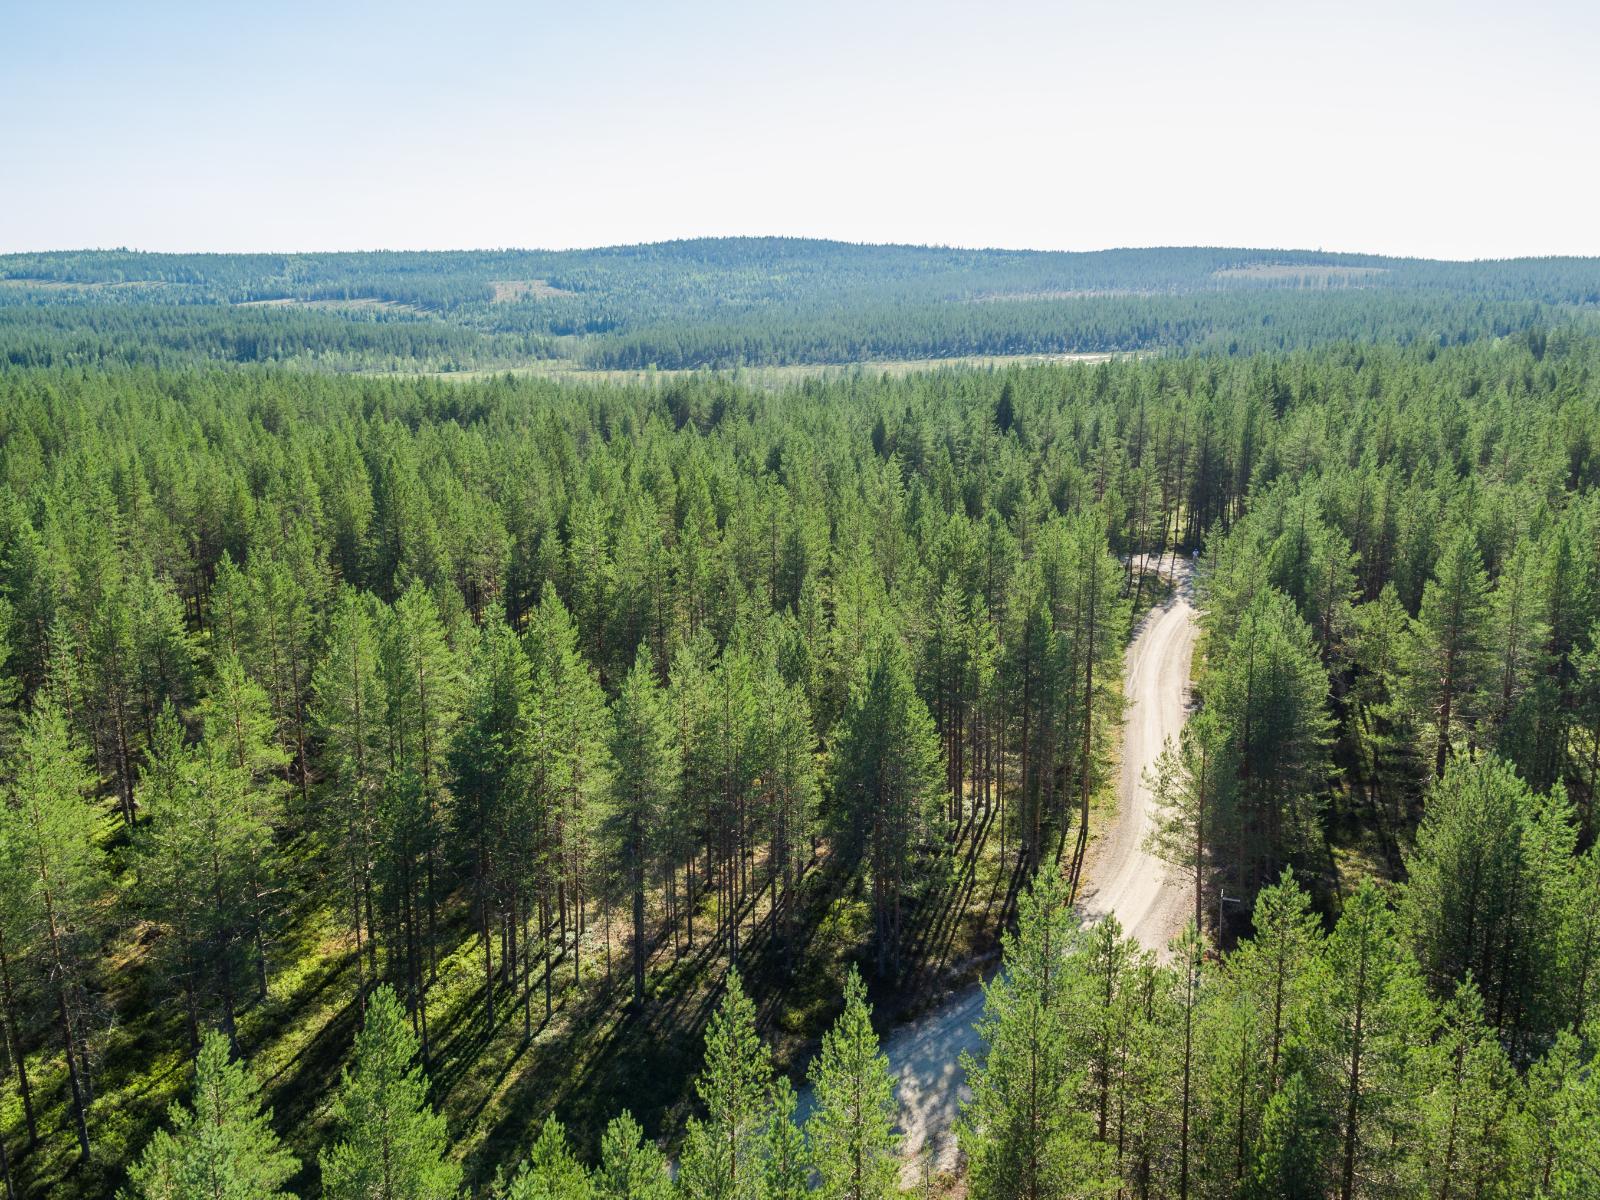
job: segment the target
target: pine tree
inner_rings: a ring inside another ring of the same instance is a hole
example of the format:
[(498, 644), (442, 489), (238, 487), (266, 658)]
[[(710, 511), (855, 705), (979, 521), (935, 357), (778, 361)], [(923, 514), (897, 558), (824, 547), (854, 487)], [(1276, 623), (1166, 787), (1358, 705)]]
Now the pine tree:
[(1328, 1118), (1336, 1129), (1335, 1194), (1342, 1200), (1351, 1200), (1392, 1184), (1402, 1173), (1407, 1123), (1414, 1119), (1407, 1060), (1409, 1047), (1424, 1034), (1428, 1016), (1414, 968), (1399, 951), (1394, 916), (1378, 886), (1368, 879), (1350, 896), (1326, 947), (1327, 982), (1318, 1018), (1327, 1024), (1316, 1039)]
[(615, 768), (612, 777), (612, 809), (608, 819), (609, 836), (622, 869), (632, 909), (633, 1005), (643, 1004), (647, 951), (645, 924), (646, 887), (654, 875), (658, 853), (657, 830), (668, 805), (676, 779), (678, 749), (671, 722), (648, 649), (641, 646), (637, 660), (623, 682), (614, 710), (615, 726), (611, 744)]
[(95, 841), (96, 813), (88, 800), (92, 779), (72, 744), (64, 718), (51, 697), (42, 693), (23, 727), (15, 757), (7, 769), (2, 813), (8, 829), (5, 840), (23, 871), (19, 918), (26, 929), (37, 976), (46, 981), (46, 994), (61, 1041), (81, 1159), (90, 1157), (88, 1114), (91, 1092), (86, 1074), (85, 993), (90, 980), (97, 916), (107, 884), (103, 857)]
[(1224, 848), (1246, 900), (1291, 856), (1315, 840), (1315, 800), (1325, 786), (1328, 771), (1327, 750), (1332, 723), (1326, 711), (1328, 679), (1306, 625), (1287, 596), (1270, 588), (1262, 590), (1239, 618), (1236, 631), (1226, 645), (1209, 658), (1203, 685), (1205, 704), (1226, 734), (1235, 804), (1214, 811), (1228, 819), (1213, 826), (1212, 845)]
[(887, 1058), (881, 1053), (860, 973), (852, 966), (845, 983), (843, 1012), (833, 1027), (823, 1036), (821, 1050), (810, 1071), (815, 1107), (805, 1126), (811, 1161), (820, 1177), (823, 1200), (884, 1200), (898, 1192), (898, 1108)]
[(1044, 870), (1019, 900), (1017, 933), (1005, 937), (1003, 970), (985, 985), (985, 1005), (977, 1030), (987, 1049), (981, 1063), (963, 1055), (973, 1098), (963, 1109), (958, 1135), (968, 1160), (970, 1185), (975, 1200), (1045, 1200), (1077, 1196), (1094, 1189), (1103, 1169), (1093, 1141), (1093, 1124), (1074, 1102), (1084, 1083), (1084, 1065), (1070, 1060), (1073, 971), (1068, 959), (1080, 950), (1082, 940), (1073, 911), (1066, 906), (1066, 886), (1055, 870)]
[(906, 912), (937, 880), (941, 861), (938, 833), (944, 782), (937, 737), (924, 704), (915, 692), (905, 651), (894, 634), (878, 636), (832, 740), (838, 854), (854, 869), (865, 867), (871, 886), (876, 961), (879, 973), (898, 973), (902, 965)]
[(1436, 1200), (1469, 1194), (1464, 1182), (1469, 1180), (1478, 1194), (1493, 1195), (1511, 1182), (1515, 1132), (1512, 1111), (1515, 1075), (1503, 1049), (1484, 1022), (1482, 1000), (1471, 981), (1462, 984), (1442, 1009), (1438, 1036), (1414, 1052), (1415, 1073), (1427, 1082), (1420, 1098), (1420, 1150), (1416, 1173)]
[(1363, 757), (1363, 773), (1375, 812), (1385, 814), (1397, 827), (1408, 818), (1404, 810), (1405, 790), (1411, 786), (1418, 771), (1411, 710), (1402, 698), (1402, 662), (1408, 645), (1410, 620), (1392, 583), (1385, 585), (1377, 598), (1354, 609), (1352, 656), (1357, 670), (1350, 694), (1354, 712), (1351, 728)]
[(1091, 798), (1109, 779), (1111, 732), (1121, 721), (1121, 694), (1118, 686), (1120, 658), (1129, 617), (1129, 604), (1121, 598), (1118, 564), (1108, 554), (1102, 518), (1093, 510), (1079, 516), (1068, 531), (1067, 543), (1071, 572), (1071, 599), (1067, 612), (1073, 631), (1073, 665), (1068, 686), (1076, 704), (1078, 729), (1073, 754), (1078, 797), (1077, 836), (1071, 871), (1071, 895), (1075, 900), (1080, 886), (1088, 843)]
[(271, 842), (272, 830), (251, 798), (251, 775), (233, 764), (226, 741), (190, 747), (176, 718), (169, 710), (158, 724), (151, 760), (137, 793), (145, 818), (135, 830), (134, 843), (140, 878), (139, 896), (161, 926), (168, 944), (163, 955), (183, 984), (193, 1049), (197, 1049), (202, 1002), (217, 1002), (224, 1030), (234, 1047), (239, 975), (247, 969), (250, 932), (258, 911), (259, 879), (255, 871)]
[(730, 970), (725, 993), (707, 1029), (704, 1067), (695, 1082), (695, 1091), (706, 1116), (689, 1120), (681, 1162), (679, 1185), (687, 1200), (760, 1200), (763, 1194), (768, 1156), (766, 1137), (771, 1125), (771, 1083), (773, 1071), (768, 1051), (756, 1033), (754, 1004), (745, 996), (737, 971)]
[[(1232, 829), (1237, 821), (1234, 764), (1225, 730), (1211, 710), (1199, 712), (1183, 727), (1178, 743), (1165, 746), (1154, 767), (1153, 777), (1145, 780), (1160, 811), (1147, 839), (1146, 848), (1193, 882), (1193, 919), (1197, 928), (1204, 928), (1208, 897), (1224, 890), (1226, 877), (1221, 871), (1227, 860), (1227, 848), (1220, 845), (1219, 831)], [(1216, 913), (1221, 925), (1220, 901)]]
[(762, 1192), (763, 1200), (806, 1200), (811, 1191), (812, 1171), (805, 1136), (795, 1119), (797, 1097), (787, 1078), (780, 1076), (774, 1082), (771, 1093), (771, 1116), (766, 1135), (766, 1157)]
[(1539, 1060), (1528, 1069), (1523, 1092), (1517, 1171), (1520, 1177), (1510, 1194), (1548, 1200), (1578, 1200), (1600, 1175), (1600, 1080), (1589, 1061), (1583, 1041), (1573, 1033), (1563, 1032)]
[(232, 816), (249, 834), (250, 851), (245, 869), (245, 916), (253, 949), (258, 999), (267, 997), (267, 941), (272, 918), (273, 893), (280, 867), (273, 840), (283, 821), (283, 783), (276, 775), (289, 765), (290, 757), (278, 744), (267, 691), (247, 675), (238, 659), (229, 655), (216, 664), (210, 690), (198, 706), (204, 733), (203, 744), (222, 767), (236, 774), (243, 793), (240, 813)]
[(1457, 731), (1470, 729), (1476, 717), (1472, 702), (1480, 692), (1489, 670), (1488, 649), (1490, 618), (1488, 587), (1475, 537), (1470, 529), (1461, 527), (1448, 537), (1434, 574), (1424, 589), (1420, 611), (1403, 654), (1405, 694), (1420, 723), (1430, 726), (1433, 732), (1433, 772), (1435, 779), (1444, 775), (1446, 758)]
[(499, 613), (492, 610), (479, 632), (463, 719), (449, 756), (458, 800), (455, 815), (458, 844), (470, 864), (474, 921), (483, 952), (484, 1010), (486, 1029), (495, 1028), (494, 934), (496, 925), (508, 915), (507, 901), (525, 865), (518, 860), (513, 839), (531, 820), (527, 755), (531, 748), (525, 723), (532, 711), (530, 669), (521, 643)]
[(578, 630), (552, 587), (547, 586), (529, 629), (527, 643), (533, 681), (525, 723), (530, 738), (527, 746), (538, 846), (530, 866), (534, 887), (541, 893), (546, 1014), (551, 1012), (551, 946), (564, 943), (570, 916), (574, 984), (581, 980), (581, 945), (579, 935), (593, 849), (595, 826), (611, 786), (612, 764), (609, 744), (612, 728), (606, 700), (594, 672), (578, 649)]
[(1564, 797), (1536, 798), (1509, 765), (1492, 756), (1473, 762), (1455, 759), (1432, 787), (1408, 870), (1403, 913), (1407, 933), (1421, 969), (1436, 995), (1447, 998), (1470, 974), (1481, 990), (1492, 1024), (1515, 1045), (1526, 1030), (1551, 1035), (1566, 1016), (1562, 996), (1566, 983), (1561, 945), (1565, 918), (1566, 877), (1571, 869), (1574, 835)]
[(528, 1157), (504, 1194), (505, 1200), (594, 1200), (596, 1193), (594, 1183), (583, 1166), (573, 1155), (568, 1145), (564, 1127), (551, 1115), (543, 1123)]
[(1323, 1186), (1324, 1168), (1319, 1151), (1322, 1138), (1318, 1125), (1319, 1119), (1310, 1089), (1301, 1073), (1295, 1072), (1272, 1094), (1265, 1107), (1261, 1132), (1255, 1143), (1253, 1167), (1244, 1194), (1246, 1200), (1322, 1200), (1326, 1193)]
[(329, 837), (341, 869), (344, 909), (349, 915), (355, 943), (358, 1005), (365, 1006), (369, 975), (376, 979), (374, 876), (379, 850), (381, 794), (387, 757), (387, 697), (382, 685), (377, 634), (371, 598), (345, 591), (333, 615), (325, 655), (313, 678), (315, 722), (322, 732), (325, 745), (323, 758), (337, 787), (338, 803), (328, 807)]
[(283, 1185), (297, 1172), (299, 1163), (280, 1143), (271, 1126), (272, 1113), (262, 1110), (258, 1086), (243, 1063), (231, 1061), (228, 1038), (214, 1032), (205, 1036), (196, 1060), (196, 1078), (188, 1107), (174, 1103), (168, 1109), (168, 1129), (159, 1129), (129, 1172), (129, 1185), (121, 1194), (124, 1200), (291, 1200)]
[(1257, 1010), (1266, 1070), (1266, 1085), (1269, 1093), (1277, 1091), (1289, 1070), (1287, 1062), (1291, 1041), (1303, 1032), (1309, 1015), (1319, 1005), (1326, 985), (1322, 957), (1324, 938), (1319, 919), (1312, 909), (1310, 896), (1296, 884), (1287, 867), (1277, 882), (1259, 892), (1253, 912), (1253, 937), (1240, 943), (1226, 963), (1226, 976)]
[(672, 1188), (665, 1159), (656, 1145), (644, 1141), (642, 1130), (629, 1112), (625, 1111), (607, 1125), (601, 1141), (599, 1167), (594, 1177), (595, 1200), (669, 1200)]
[[(395, 604), (384, 630), (384, 657), (387, 674), (387, 713), (391, 729), (393, 769), (415, 776), (418, 807), (394, 856), (405, 915), (409, 1008), (423, 1009), (424, 974), (431, 981), (437, 966), (440, 837), (448, 822), (447, 757), (461, 708), (462, 684), (457, 659), (449, 644), (432, 595), (419, 583), (412, 583)], [(419, 909), (426, 908), (425, 924)]]
[(820, 798), (810, 711), (803, 690), (785, 681), (775, 668), (767, 667), (756, 680), (755, 699), (757, 713), (755, 759), (759, 767), (758, 791), (761, 817), (769, 847), (768, 866), (772, 894), (774, 920), (788, 964), (792, 968), (796, 898), (799, 877), (811, 855), (811, 839)]
[(446, 1200), (459, 1194), (462, 1168), (448, 1157), (449, 1144), (444, 1120), (429, 1104), (427, 1080), (415, 1062), (418, 1046), (394, 991), (386, 985), (374, 991), (353, 1049), (353, 1066), (344, 1070), (332, 1111), (338, 1139), (320, 1154), (323, 1194), (330, 1200)]

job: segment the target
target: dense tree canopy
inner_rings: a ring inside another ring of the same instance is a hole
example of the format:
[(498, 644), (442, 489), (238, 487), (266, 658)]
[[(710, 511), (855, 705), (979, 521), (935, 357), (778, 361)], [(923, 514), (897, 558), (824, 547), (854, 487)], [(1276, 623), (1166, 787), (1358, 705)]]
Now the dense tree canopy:
[[(1445, 1171), (1468, 1171), (1510, 1194), (1578, 1194), (1591, 1145), (1548, 1113), (1590, 1113), (1600, 934), (1594, 807), (1600, 760), (1600, 344), (1568, 326), (1446, 346), (1431, 338), (1241, 355), (806, 379), (778, 389), (708, 374), (625, 383), (500, 376), (468, 382), (187, 366), (15, 367), (0, 370), (0, 1066), (0, 1147), (21, 1195), (114, 1193), (217, 1028), (234, 1058), (255, 1063), (299, 1172), (280, 1185), (310, 1195), (371, 1147), (339, 1063), (359, 1082), (379, 1029), (427, 1153), (423, 1190), (502, 1183), (504, 1194), (660, 1191), (653, 1140), (680, 1150), (677, 1188), (723, 1197), (797, 1196), (813, 1167), (852, 1196), (888, 1190), (884, 1171), (843, 1172), (773, 1077), (798, 1068), (860, 967), (829, 1070), (874, 1100), (827, 1138), (877, 1162), (888, 1142), (864, 989), (885, 1014), (1013, 928), (1013, 973), (996, 979), (968, 1145), (974, 1190), (1064, 1194), (1122, 1185), (1149, 1195), (1384, 1195), (1422, 1193)], [(1194, 930), (1165, 962), (1067, 913), (1095, 815), (1116, 776), (1122, 647), (1174, 556), (1195, 553), (1202, 631), (1191, 723), (1153, 781), (1168, 811), (1157, 841), (1195, 889)], [(1512, 284), (1471, 283), (1486, 304), (1569, 301), (1574, 269), (1553, 262)], [(692, 1049), (721, 996), (703, 1088), (691, 1097)], [(1226, 303), (1265, 304), (1278, 290), (1223, 286)], [(161, 285), (240, 288), (243, 277)], [(1383, 294), (1423, 304), (1422, 282)]]

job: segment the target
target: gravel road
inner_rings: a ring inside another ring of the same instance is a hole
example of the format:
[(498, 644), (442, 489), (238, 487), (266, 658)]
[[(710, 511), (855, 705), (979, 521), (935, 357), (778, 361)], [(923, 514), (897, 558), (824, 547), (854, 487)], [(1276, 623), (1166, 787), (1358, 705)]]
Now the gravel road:
[[(1167, 878), (1165, 865), (1145, 852), (1142, 844), (1153, 821), (1153, 799), (1142, 778), (1170, 737), (1175, 739), (1187, 716), (1189, 674), (1196, 634), (1189, 561), (1177, 560), (1167, 572), (1175, 583), (1173, 598), (1147, 615), (1127, 651), (1125, 689), (1127, 699), (1118, 805), (1110, 826), (1100, 833), (1089, 854), (1083, 909), (1088, 918), (1115, 912), (1126, 932), (1164, 957), (1168, 940), (1180, 930), (1188, 910), (1187, 890)], [(955, 1128), (960, 1103), (968, 1094), (958, 1060), (963, 1050), (977, 1054), (981, 1047), (972, 1025), (982, 1012), (982, 988), (974, 984), (933, 1010), (893, 1032), (884, 1042), (904, 1116), (904, 1185), (914, 1185), (928, 1162), (936, 1172), (954, 1169), (957, 1159)], [(809, 1107), (809, 1094), (801, 1095), (802, 1110)]]

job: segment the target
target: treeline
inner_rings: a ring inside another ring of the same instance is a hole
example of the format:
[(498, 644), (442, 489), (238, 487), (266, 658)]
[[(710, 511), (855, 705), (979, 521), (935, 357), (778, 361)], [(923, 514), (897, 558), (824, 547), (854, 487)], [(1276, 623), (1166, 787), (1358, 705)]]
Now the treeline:
[(1468, 293), (1494, 299), (1582, 305), (1600, 301), (1594, 259), (1555, 257), (1454, 262), (1317, 251), (1213, 247), (1174, 247), (1071, 252), (860, 244), (782, 237), (696, 239), (576, 250), (395, 251), (281, 254), (165, 254), (120, 250), (82, 250), (0, 255), (0, 278), (83, 288), (123, 289), (138, 285), (162, 288), (161, 299), (180, 302), (235, 303), (285, 298), (306, 300), (378, 298), (446, 309), (488, 301), (495, 282), (541, 279), (562, 290), (628, 296), (633, 293), (708, 303), (714, 295), (739, 304), (757, 298), (821, 299), (829, 292), (892, 294), (902, 300), (987, 296), (1025, 292), (1148, 293), (1291, 286), (1355, 286)]
[(1562, 311), (1531, 303), (1465, 299), (1443, 292), (1302, 294), (1277, 291), (1180, 296), (1095, 296), (895, 307), (809, 314), (782, 311), (754, 313), (736, 322), (673, 322), (592, 338), (580, 350), (590, 366), (625, 369), (710, 367), (723, 368), (761, 364), (843, 363), (967, 356), (1152, 351), (1183, 351), (1231, 355), (1293, 350), (1359, 337), (1377, 342), (1447, 346), (1530, 331), (1569, 319)]
[(392, 252), (318, 255), (158, 255), (99, 250), (0, 257), (0, 361), (34, 365), (98, 362), (274, 361), (344, 369), (493, 367), (561, 351), (586, 366), (628, 369), (857, 362), (892, 358), (1184, 349), (1233, 354), (1298, 348), (1353, 338), (1445, 345), (1591, 318), (1600, 297), (1600, 265), (1577, 258), (1455, 263), (1312, 252), (1206, 248), (1118, 250), (1079, 254), (849, 244), (778, 238), (715, 239), (573, 251)]
[(0, 304), (0, 364), (23, 368), (88, 367), (98, 369), (132, 366), (169, 367), (220, 363), (290, 365), (337, 371), (384, 370), (456, 370), (486, 363), (503, 364), (552, 357), (555, 348), (550, 338), (531, 334), (485, 333), (403, 312), (380, 310), (338, 313), (308, 309), (134, 304), (113, 306)]
[[(345, 965), (312, 1003), (358, 1014), (389, 987), (428, 1064), (469, 1061), (502, 1029), (531, 1038), (580, 993), (645, 1016), (691, 986), (694, 964), (737, 965), (770, 982), (803, 979), (823, 927), (888, 988), (950, 957), (969, 910), (1000, 922), (1041, 867), (1077, 880), (1091, 804), (1113, 765), (1121, 646), (1153, 583), (1132, 565), (1206, 542), (1207, 635), (1197, 730), (1214, 723), (1231, 773), (1226, 804), (1207, 795), (1200, 845), (1201, 909), (1251, 896), (1289, 863), (1329, 899), (1343, 814), (1392, 813), (1378, 827), (1404, 849), (1435, 750), (1505, 756), (1543, 798), (1504, 804), (1522, 856), (1502, 861), (1507, 917), (1469, 964), (1518, 1067), (1572, 1021), (1573, 1000), (1534, 969), (1571, 961), (1573, 900), (1529, 899), (1533, 870), (1565, 880), (1589, 839), (1594, 743), (1583, 680), (1594, 649), (1595, 489), (1596, 343), (1555, 335), (1445, 349), (1345, 347), (1281, 356), (811, 381), (775, 394), (707, 376), (654, 386), (583, 387), (501, 377), (470, 386), (279, 372), (13, 371), (0, 376), (0, 574), (7, 686), (0, 912), (9, 1144), (32, 1186), (109, 1187), (165, 1092), (146, 1064), (195, 1053), (213, 1027), (249, 1057), (271, 1046), (261, 997), (324, 958)], [(1521, 546), (1567, 545), (1567, 585), (1529, 590), (1510, 691), (1477, 682), (1442, 713), (1408, 648), (1387, 678), (1349, 648), (1380, 610), (1407, 645), (1427, 646), (1463, 529), (1471, 528), (1490, 611)], [(1334, 767), (1365, 780), (1367, 702), (1382, 745), (1369, 789), (1334, 787)], [(1535, 619), (1556, 595), (1573, 604), (1556, 646)], [(1516, 710), (1563, 732), (1518, 741)], [(63, 1184), (65, 1147), (92, 1162)], [(1223, 942), (1248, 927), (1224, 905)]]

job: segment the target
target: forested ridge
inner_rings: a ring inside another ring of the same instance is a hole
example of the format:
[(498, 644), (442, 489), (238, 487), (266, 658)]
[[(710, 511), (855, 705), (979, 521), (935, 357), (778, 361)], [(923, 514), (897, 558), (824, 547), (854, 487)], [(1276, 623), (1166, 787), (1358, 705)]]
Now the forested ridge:
[[(0, 307), (11, 340), (66, 310), (109, 322), (80, 355), (37, 350), (0, 372), (0, 1166), (16, 1195), (799, 1199), (814, 1183), (830, 1198), (892, 1196), (896, 1108), (867, 994), (897, 1009), (985, 956), (1002, 930), (1006, 966), (988, 985), (960, 1184), (979, 1198), (1592, 1196), (1600, 1179), (1600, 345), (1579, 308), (1594, 302), (1585, 259), (1510, 266), (1299, 257), (1303, 265), (1385, 270), (1389, 285), (1233, 283), (1239, 251), (1125, 252), (1132, 257), (1027, 267), (1039, 281), (1089, 289), (1121, 270), (1161, 296), (1088, 298), (1125, 331), (1139, 309), (1201, 313), (1228, 353), (879, 376), (870, 371), (762, 390), (700, 373), (644, 383), (558, 381), (506, 374), (469, 383), (267, 368), (219, 370), (141, 300)], [(1154, 779), (1165, 819), (1154, 837), (1191, 889), (1197, 920), (1164, 960), (1124, 938), (1112, 919), (1082, 928), (1071, 906), (1116, 767), (1122, 651), (1133, 624), (1164, 588), (1162, 557), (1199, 553), (1196, 712)], [(72, 287), (152, 282), (162, 315), (270, 310), (219, 307), (301, 270), (304, 294), (345, 286), (334, 266), (266, 255), (166, 259), (112, 254), (5, 259), (5, 274)], [(361, 295), (433, 311), (492, 307), (471, 282), (509, 265), (464, 255), (436, 290)], [(510, 266), (579, 294), (629, 251)], [(1040, 330), (1066, 299), (929, 307)], [(829, 343), (823, 314), (737, 361), (783, 361), (777, 345)], [(367, 314), (370, 328), (464, 331), (434, 316)], [(985, 289), (1015, 288), (1022, 265), (986, 264)], [(400, 276), (429, 255), (353, 259)], [(294, 312), (315, 342), (322, 322), (362, 323), (317, 309)], [(907, 334), (951, 345), (913, 305)], [(791, 1086), (810, 1065), (803, 1130)], [(685, 345), (733, 339), (709, 321)]]
[(568, 251), (513, 250), (312, 254), (156, 254), (119, 250), (0, 255), (0, 361), (33, 366), (215, 362), (274, 363), (333, 370), (461, 370), (558, 363), (598, 369), (672, 369), (992, 355), (1194, 350), (1222, 354), (1298, 348), (1357, 338), (1444, 345), (1592, 318), (1600, 297), (1600, 261), (1580, 257), (1450, 262), (1299, 250), (1185, 247), (1071, 253), (856, 244), (790, 238), (722, 238)]

